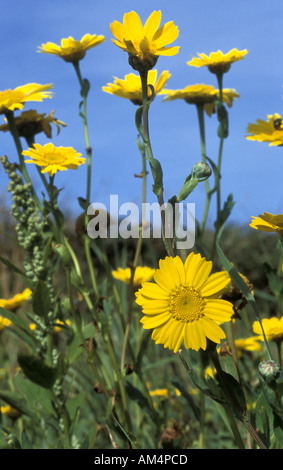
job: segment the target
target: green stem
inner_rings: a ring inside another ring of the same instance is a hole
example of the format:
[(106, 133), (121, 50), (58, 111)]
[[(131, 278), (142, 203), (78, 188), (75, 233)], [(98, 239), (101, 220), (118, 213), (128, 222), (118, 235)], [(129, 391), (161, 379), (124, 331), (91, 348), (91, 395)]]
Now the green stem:
[(86, 146), (87, 158), (87, 180), (86, 201), (86, 206), (88, 207), (90, 203), (91, 184), (92, 150), (90, 143), (87, 120), (87, 100), (88, 88), (87, 83), (82, 77), (80, 69), (79, 62), (77, 61), (73, 63), (81, 88), (81, 95), (83, 100), (82, 103), (82, 110), (80, 114), (82, 118)]
[[(147, 81), (148, 75), (148, 71), (141, 71), (140, 74), (142, 86), (143, 106), (143, 134), (142, 136), (148, 157), (149, 162), (154, 159), (153, 155), (149, 133), (149, 116), (148, 87)], [(165, 247), (169, 256), (174, 256), (174, 252), (172, 246), (171, 240), (166, 237), (166, 220), (165, 211), (161, 209), (161, 217), (163, 233), (163, 239)], [(164, 200), (163, 191), (157, 196), (160, 209), (165, 207)], [(153, 169), (151, 163), (150, 166), (153, 174)]]
[[(202, 104), (197, 104), (196, 106), (197, 110), (199, 126), (200, 133), (201, 149), (202, 161), (206, 163), (206, 150), (205, 135), (204, 112), (204, 105)], [(206, 200), (204, 212), (202, 222), (200, 228), (200, 237), (202, 237), (207, 219), (208, 215), (209, 209), (212, 193), (210, 190), (209, 180), (205, 180), (206, 196)]]

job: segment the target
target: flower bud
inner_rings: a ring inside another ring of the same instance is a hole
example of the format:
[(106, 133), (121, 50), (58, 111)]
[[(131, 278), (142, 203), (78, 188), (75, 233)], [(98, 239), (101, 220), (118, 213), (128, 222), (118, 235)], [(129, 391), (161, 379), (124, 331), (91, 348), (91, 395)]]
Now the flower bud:
[(212, 172), (211, 168), (209, 166), (206, 162), (200, 161), (195, 164), (192, 170), (193, 174), (200, 180), (206, 179), (211, 176)]
[(274, 381), (280, 376), (281, 372), (279, 365), (274, 361), (272, 360), (266, 360), (268, 361), (264, 361), (259, 364), (259, 371), (261, 375), (268, 384), (272, 383)]

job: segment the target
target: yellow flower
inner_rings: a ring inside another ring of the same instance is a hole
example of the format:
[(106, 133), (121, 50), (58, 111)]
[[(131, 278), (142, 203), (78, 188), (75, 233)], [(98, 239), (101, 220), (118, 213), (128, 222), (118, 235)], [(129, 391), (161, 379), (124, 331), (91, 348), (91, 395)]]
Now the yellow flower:
[[(219, 96), (219, 91), (210, 85), (201, 84), (197, 84), (188, 86), (183, 89), (174, 90), (164, 89), (158, 93), (165, 96), (164, 101), (171, 101), (177, 99), (184, 99), (187, 103), (196, 105), (203, 104), (205, 112), (210, 116), (215, 112), (215, 101)], [(223, 101), (228, 104), (229, 107), (231, 107), (233, 102), (239, 95), (235, 90), (231, 89), (223, 89)]]
[(10, 299), (0, 299), (0, 307), (4, 308), (7, 310), (13, 311), (20, 307), (30, 296), (33, 292), (28, 288), (27, 288), (21, 293), (17, 294), (13, 297)]
[(250, 123), (248, 125), (247, 132), (251, 135), (247, 135), (246, 138), (248, 140), (262, 142), (268, 142), (270, 146), (279, 146), (283, 145), (283, 118), (279, 114), (275, 113), (274, 115), (267, 115), (267, 122), (260, 119), (256, 120), (256, 124)]
[(194, 57), (191, 61), (187, 62), (187, 65), (198, 67), (207, 66), (210, 72), (218, 74), (219, 73), (226, 73), (230, 68), (231, 64), (237, 61), (242, 60), (248, 51), (246, 49), (241, 51), (235, 48), (225, 54), (221, 51), (213, 52), (208, 56), (203, 53), (198, 53), (199, 58)]
[(0, 406), (1, 414), (4, 414), (13, 419), (15, 419), (21, 416), (21, 413), (17, 410), (9, 405), (4, 405), (6, 406)]
[(172, 56), (178, 53), (179, 47), (175, 46), (171, 47), (164, 47), (175, 41), (179, 34), (178, 28), (173, 21), (167, 22), (159, 29), (162, 14), (161, 11), (153, 11), (143, 26), (139, 16), (136, 12), (132, 11), (123, 15), (123, 24), (115, 20), (110, 26), (110, 30), (115, 38), (111, 40), (124, 51), (128, 52), (130, 65), (136, 70), (149, 70), (153, 68), (159, 56)]
[(36, 143), (32, 146), (35, 148), (30, 148), (22, 152), (23, 155), (31, 157), (31, 160), (25, 160), (25, 163), (33, 163), (44, 168), (40, 172), (43, 173), (47, 172), (51, 177), (58, 171), (64, 171), (68, 169), (75, 169), (79, 166), (85, 162), (85, 158), (79, 158), (82, 154), (77, 152), (71, 147), (55, 147), (51, 142), (43, 146)]
[(42, 44), (38, 49), (38, 52), (53, 54), (58, 56), (62, 58), (68, 62), (76, 62), (84, 58), (87, 50), (96, 46), (104, 42), (106, 38), (102, 35), (95, 35), (86, 34), (80, 40), (76, 40), (72, 37), (64, 38), (61, 41), (61, 46), (56, 44), (52, 42), (47, 42), (46, 44)]
[[(262, 319), (262, 324), (265, 334), (267, 341), (282, 341), (283, 339), (283, 317), (279, 318), (275, 317), (270, 317), (272, 318), (266, 318)], [(259, 322), (256, 320), (253, 324), (253, 332), (259, 335), (258, 339), (262, 341), (264, 340)]]
[[(125, 76), (124, 79), (120, 79), (114, 76), (114, 83), (108, 83), (107, 86), (102, 87), (103, 91), (117, 96), (131, 100), (135, 105), (142, 105), (142, 90), (141, 79), (140, 75), (136, 75), (132, 73)], [(167, 82), (171, 75), (168, 71), (163, 71), (157, 80), (157, 70), (149, 70), (148, 75), (148, 85), (152, 85), (156, 94), (160, 92)], [(152, 93), (150, 87), (148, 90), (148, 98), (151, 98)]]
[[(65, 322), (58, 320), (57, 320), (56, 324), (55, 324), (53, 332), (56, 334), (60, 332), (61, 331), (63, 326), (67, 326), (65, 325), (71, 326), (71, 324), (70, 320), (66, 320)], [(36, 325), (35, 323), (31, 323), (29, 326), (29, 327), (31, 331), (35, 331), (36, 329)]]
[(10, 326), (12, 322), (8, 319), (4, 317), (3, 318), (0, 314), (0, 334), (5, 328)]
[(30, 83), (25, 85), (18, 87), (14, 89), (8, 89), (0, 92), (0, 114), (4, 114), (10, 111), (23, 108), (25, 102), (30, 101), (41, 101), (45, 98), (51, 98), (53, 95), (53, 93), (49, 91), (52, 87), (52, 84), (42, 85), (35, 83)]
[(136, 294), (136, 303), (142, 307), (145, 316), (141, 319), (144, 329), (153, 329), (152, 338), (157, 344), (162, 344), (177, 353), (183, 340), (186, 348), (197, 350), (207, 348), (207, 338), (216, 343), (225, 337), (224, 331), (220, 328), (219, 323), (228, 322), (233, 314), (233, 307), (231, 303), (219, 298), (222, 292), (230, 281), (226, 272), (221, 272), (210, 275), (212, 268), (212, 262), (208, 261), (199, 254), (190, 253), (184, 264), (179, 257), (167, 257), (159, 262), (159, 267), (154, 275), (155, 283), (145, 282)]
[(154, 397), (155, 396), (167, 398), (169, 396), (169, 392), (168, 389), (164, 388), (165, 389), (156, 389), (149, 392), (150, 396)]
[[(66, 127), (66, 124), (54, 117), (54, 109), (47, 117), (45, 113), (40, 114), (35, 110), (29, 110), (27, 111), (23, 111), (20, 115), (15, 117), (15, 123), (18, 130), (20, 136), (27, 138), (31, 137), (43, 131), (47, 137), (52, 138), (52, 132), (51, 123), (55, 124), (57, 128), (57, 136), (60, 131), (60, 126)], [(9, 131), (9, 125), (5, 124), (0, 127), (0, 131), (6, 132)]]
[[(136, 286), (140, 285), (144, 282), (149, 281), (151, 280), (156, 270), (148, 267), (142, 267), (138, 266), (135, 270), (133, 283), (135, 287)], [(124, 269), (119, 267), (117, 270), (112, 270), (112, 274), (114, 278), (123, 282), (127, 284), (129, 284), (131, 277), (131, 270), (130, 268), (126, 268)]]
[(277, 232), (280, 237), (282, 237), (283, 235), (283, 214), (274, 215), (270, 213), (265, 212), (264, 214), (260, 215), (257, 217), (252, 216), (252, 221), (250, 224), (251, 227), (255, 229), (267, 232)]
[(254, 337), (236, 339), (234, 342), (238, 357), (241, 357), (243, 352), (248, 351), (260, 351), (262, 350), (262, 346), (261, 346), (258, 341), (260, 339), (256, 336), (252, 336)]

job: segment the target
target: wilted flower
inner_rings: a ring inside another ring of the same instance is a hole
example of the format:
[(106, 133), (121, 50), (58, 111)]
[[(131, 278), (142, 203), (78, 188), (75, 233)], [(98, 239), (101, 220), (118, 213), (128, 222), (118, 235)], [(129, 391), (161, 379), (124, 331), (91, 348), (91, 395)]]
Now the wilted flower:
[[(66, 124), (54, 117), (54, 109), (48, 116), (44, 113), (40, 114), (35, 110), (29, 110), (27, 111), (23, 111), (20, 115), (15, 117), (15, 124), (18, 130), (19, 135), (28, 139), (41, 132), (44, 132), (47, 137), (50, 138), (52, 137), (52, 131), (51, 124), (55, 124), (57, 128), (57, 136), (60, 131), (60, 126), (66, 127)], [(0, 127), (0, 131), (6, 132), (9, 131), (9, 124), (5, 124)]]

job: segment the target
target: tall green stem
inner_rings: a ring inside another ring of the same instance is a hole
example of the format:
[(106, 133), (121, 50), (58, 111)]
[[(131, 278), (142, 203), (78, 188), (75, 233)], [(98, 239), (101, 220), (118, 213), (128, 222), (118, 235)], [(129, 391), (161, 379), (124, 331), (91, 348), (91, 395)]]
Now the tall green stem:
[[(142, 137), (143, 139), (152, 173), (154, 174), (154, 169), (151, 163), (154, 159), (151, 144), (149, 132), (149, 113), (148, 90), (148, 86), (147, 82), (148, 76), (148, 71), (141, 71), (140, 74), (142, 86), (143, 106), (143, 133)], [(169, 256), (174, 256), (174, 252), (172, 246), (171, 240), (166, 237), (166, 218), (164, 209), (165, 207), (164, 200), (163, 191), (161, 191), (157, 197), (161, 213), (161, 218), (163, 234), (163, 239), (165, 247)]]
[(126, 351), (129, 339), (129, 335), (132, 322), (133, 303), (134, 297), (134, 278), (136, 267), (137, 267), (141, 251), (143, 238), (143, 228), (142, 224), (144, 220), (145, 216), (144, 209), (145, 211), (146, 193), (146, 182), (147, 178), (146, 159), (144, 148), (139, 145), (142, 157), (143, 188), (142, 191), (142, 218), (140, 230), (139, 237), (136, 249), (135, 256), (132, 267), (131, 276), (129, 284), (128, 294), (128, 311), (126, 325), (121, 357), (121, 369), (122, 374), (125, 366), (125, 361)]
[[(201, 149), (202, 161), (206, 163), (206, 147), (205, 136), (204, 113), (204, 105), (201, 103), (196, 105), (198, 117), (199, 127), (200, 133)], [(208, 215), (210, 204), (212, 193), (210, 189), (209, 181), (206, 179), (205, 183), (206, 193), (206, 200), (204, 212), (202, 222), (200, 228), (200, 237), (202, 237), (205, 227)]]
[(86, 202), (87, 208), (90, 202), (91, 184), (92, 155), (92, 149), (90, 145), (90, 141), (89, 136), (87, 118), (87, 97), (89, 89), (89, 85), (87, 81), (83, 79), (81, 73), (79, 63), (78, 61), (73, 63), (81, 88), (82, 104), (82, 110), (80, 114), (82, 118), (86, 146), (87, 158), (87, 179)]

